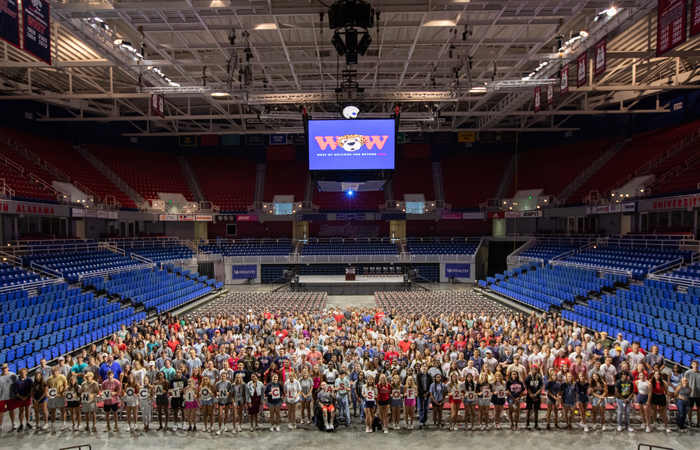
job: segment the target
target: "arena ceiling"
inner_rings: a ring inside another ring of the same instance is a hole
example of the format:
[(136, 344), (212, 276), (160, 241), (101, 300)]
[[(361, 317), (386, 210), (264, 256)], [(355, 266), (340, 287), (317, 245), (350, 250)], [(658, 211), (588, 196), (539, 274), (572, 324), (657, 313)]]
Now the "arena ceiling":
[[(40, 121), (125, 121), (134, 124), (134, 135), (148, 134), (300, 132), (300, 105), (317, 117), (332, 117), (349, 98), (335, 94), (346, 66), (329, 41), (334, 33), (328, 27), (327, 1), (313, 0), (220, 0), (210, 1), (60, 0), (52, 2), (52, 67), (7, 44), (0, 46), (0, 100), (36, 100), (65, 108), (70, 117), (41, 114)], [(405, 130), (566, 130), (566, 119), (581, 114), (657, 113), (671, 110), (661, 102), (653, 109), (638, 109), (639, 100), (671, 90), (696, 89), (700, 76), (700, 37), (695, 37), (660, 58), (655, 57), (657, 0), (594, 1), (574, 0), (376, 0), (371, 3), (380, 14), (370, 33), (373, 41), (366, 55), (359, 57), (356, 80), (365, 91), (352, 96), (366, 113), (387, 114), (400, 103)], [(559, 96), (557, 75), (562, 63), (574, 61), (603, 37), (607, 37), (607, 72), (577, 89), (572, 65), (569, 96)], [(533, 110), (533, 85), (555, 77), (554, 105), (536, 114)], [(165, 118), (150, 116), (150, 93), (165, 92)], [(584, 30), (589, 36), (570, 45), (566, 54), (558, 53), (559, 43), (579, 35)], [(618, 10), (614, 17), (599, 13), (613, 6)]]

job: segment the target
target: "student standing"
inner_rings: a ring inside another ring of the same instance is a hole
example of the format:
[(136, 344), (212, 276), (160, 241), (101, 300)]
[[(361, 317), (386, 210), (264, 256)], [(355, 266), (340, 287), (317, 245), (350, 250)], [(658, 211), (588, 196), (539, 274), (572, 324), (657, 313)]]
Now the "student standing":
[(249, 391), (250, 399), (248, 406), (248, 410), (251, 424), (250, 431), (259, 430), (258, 416), (261, 408), (262, 398), (265, 394), (265, 386), (259, 380), (257, 374), (253, 373), (251, 375), (251, 380), (247, 385)]
[(373, 433), (373, 422), (376, 409), (377, 389), (375, 385), (374, 378), (373, 376), (369, 376), (362, 392), (362, 397), (364, 398), (364, 402), (366, 426), (366, 433)]
[(287, 406), (288, 424), (288, 429), (296, 429), (296, 412), (300, 397), (301, 387), (294, 371), (289, 371), (287, 377), (284, 387), (285, 397), (285, 402)]
[[(44, 376), (41, 370), (37, 370), (35, 374), (32, 389), (32, 397), (37, 430), (38, 429), (46, 429), (48, 426), (48, 410), (47, 405), (48, 399), (47, 395), (48, 387), (44, 379)], [(39, 424), (41, 414), (43, 414), (44, 420), (44, 424), (41, 428)]]
[(105, 415), (105, 419), (107, 426), (104, 432), (110, 432), (110, 416), (113, 415), (114, 419), (115, 432), (119, 432), (118, 423), (118, 416), (119, 398), (122, 394), (123, 396), (121, 383), (114, 376), (114, 372), (110, 369), (107, 373), (107, 379), (102, 384), (101, 388)]
[(534, 416), (534, 427), (537, 431), (540, 429), (538, 425), (538, 417), (541, 406), (541, 395), (543, 388), (543, 381), (540, 375), (539, 368), (536, 364), (531, 367), (530, 373), (525, 380), (525, 387), (527, 392), (526, 403), (526, 429), (530, 430), (530, 424), (531, 412)]
[(152, 418), (153, 406), (153, 387), (150, 382), (148, 377), (144, 377), (142, 385), (139, 389), (139, 406), (141, 413), (144, 431), (150, 431), (150, 422)]
[[(217, 398), (218, 420), (219, 428), (215, 434), (220, 435), (222, 431), (226, 433), (227, 429), (226, 424), (228, 423), (229, 413), (231, 405), (231, 397), (230, 393), (231, 383), (228, 379), (227, 372), (221, 371), (219, 380), (214, 387)], [(234, 410), (233, 427), (233, 433), (236, 433), (236, 423), (235, 412)]]
[(617, 400), (617, 420), (618, 424), (617, 431), (621, 431), (625, 426), (630, 433), (634, 431), (630, 425), (629, 419), (631, 407), (631, 405), (634, 401), (634, 394), (633, 385), (629, 377), (629, 371), (620, 371), (620, 378), (615, 384), (615, 396)]
[[(170, 383), (167, 381), (163, 372), (158, 372), (156, 380), (154, 384), (154, 393), (156, 397), (156, 405), (159, 423), (158, 431), (168, 428), (169, 415), (168, 408), (169, 403), (168, 394), (170, 390)], [(165, 425), (163, 425), (163, 414), (165, 417)]]
[(284, 386), (279, 383), (279, 377), (276, 372), (271, 375), (271, 381), (265, 388), (264, 392), (270, 413), (270, 432), (275, 431), (279, 432), (280, 418), (280, 411), (284, 393)]
[(90, 431), (90, 419), (92, 419), (92, 431), (96, 433), (97, 399), (100, 390), (100, 386), (94, 379), (95, 376), (93, 372), (85, 372), (84, 377), (84, 381), (80, 388), (81, 408), (85, 415), (85, 425), (86, 423), (85, 432)]
[(520, 378), (518, 373), (513, 370), (510, 374), (510, 378), (506, 384), (506, 390), (509, 406), (509, 419), (511, 423), (511, 429), (517, 432), (519, 423), (521, 400), (524, 395), (526, 391)]

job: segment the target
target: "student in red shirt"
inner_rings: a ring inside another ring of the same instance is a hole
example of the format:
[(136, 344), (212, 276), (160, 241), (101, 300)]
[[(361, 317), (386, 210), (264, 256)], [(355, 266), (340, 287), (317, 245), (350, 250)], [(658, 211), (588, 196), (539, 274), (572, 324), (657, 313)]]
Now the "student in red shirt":
[(390, 361), (393, 365), (393, 360), (397, 358), (398, 358), (399, 355), (394, 346), (392, 344), (389, 349), (384, 355), (384, 360), (386, 361)]
[(378, 326), (382, 321), (385, 316), (385, 313), (380, 309), (378, 309), (378, 311), (375, 315), (375, 321)]
[(380, 418), (384, 432), (384, 433), (388, 433), (388, 416), (390, 405), (390, 401), (391, 385), (389, 384), (385, 375), (381, 374), (379, 377), (379, 382), (377, 385), (377, 397), (378, 401)]

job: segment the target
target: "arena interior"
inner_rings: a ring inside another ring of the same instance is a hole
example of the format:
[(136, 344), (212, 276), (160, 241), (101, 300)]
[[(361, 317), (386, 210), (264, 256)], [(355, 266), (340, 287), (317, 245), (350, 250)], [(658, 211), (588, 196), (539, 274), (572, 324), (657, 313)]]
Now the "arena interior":
[(0, 0), (0, 444), (18, 450), (163, 446), (197, 450), (223, 445), (251, 448), (425, 448), (461, 445), (510, 448), (697, 449), (700, 400), (700, 220), (700, 0), (267, 0)]

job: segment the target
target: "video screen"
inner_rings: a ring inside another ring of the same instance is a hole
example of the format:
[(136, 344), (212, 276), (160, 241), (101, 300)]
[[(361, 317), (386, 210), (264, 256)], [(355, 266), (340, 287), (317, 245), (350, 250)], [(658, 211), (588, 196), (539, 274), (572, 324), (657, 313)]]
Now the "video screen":
[(381, 119), (351, 120), (312, 120), (308, 121), (309, 165), (309, 170), (355, 170), (394, 169), (395, 161), (395, 121), (391, 119)]

